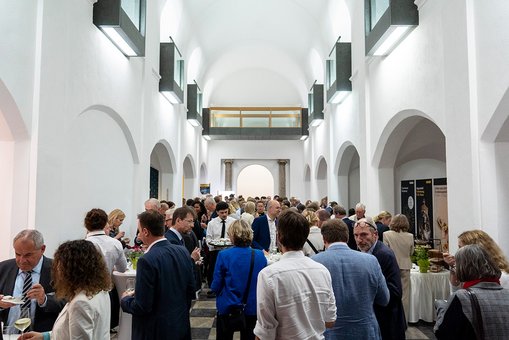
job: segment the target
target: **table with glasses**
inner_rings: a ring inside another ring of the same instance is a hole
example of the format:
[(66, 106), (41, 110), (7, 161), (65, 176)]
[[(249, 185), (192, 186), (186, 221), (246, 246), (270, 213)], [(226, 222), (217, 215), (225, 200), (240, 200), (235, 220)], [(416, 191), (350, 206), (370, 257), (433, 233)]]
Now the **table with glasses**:
[(433, 322), (436, 318), (436, 314), (434, 306), (435, 299), (448, 299), (451, 293), (449, 278), (449, 271), (445, 270), (437, 273), (420, 273), (419, 270), (412, 269), (410, 275), (410, 309), (408, 313), (408, 322), (415, 323), (421, 320), (428, 322)]
[[(120, 340), (130, 340), (131, 336), (132, 328), (131, 329), (132, 321), (132, 314), (124, 313), (121, 309), (120, 312), (118, 338)], [(113, 281), (117, 290), (120, 300), (123, 293), (126, 289), (126, 283), (128, 279), (136, 277), (136, 270), (129, 270), (123, 273), (117, 271), (113, 271)]]

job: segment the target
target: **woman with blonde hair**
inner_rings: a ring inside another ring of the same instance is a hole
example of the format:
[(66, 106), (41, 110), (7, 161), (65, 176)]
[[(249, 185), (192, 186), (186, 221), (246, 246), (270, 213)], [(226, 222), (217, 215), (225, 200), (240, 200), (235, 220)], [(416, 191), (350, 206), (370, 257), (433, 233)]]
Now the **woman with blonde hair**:
[(410, 257), (414, 251), (414, 235), (408, 232), (409, 224), (407, 217), (402, 214), (397, 214), (392, 218), (389, 226), (390, 230), (385, 232), (383, 241), (387, 246), (393, 250), (400, 270), (402, 285), (402, 302), (406, 318), (408, 321), (408, 313), (410, 305), (409, 303), (410, 293), (410, 270), (412, 267), (412, 263)]
[(244, 214), (243, 212), (240, 219), (245, 221), (251, 226), (253, 222), (255, 213), (255, 203), (251, 201), (249, 201), (245, 204), (244, 209)]
[[(256, 290), (258, 273), (268, 264), (262, 250), (252, 249), (250, 245), (253, 239), (253, 231), (247, 222), (241, 219), (234, 222), (228, 228), (228, 235), (234, 247), (219, 252), (216, 263), (211, 288), (216, 294), (217, 319), (216, 338), (226, 340), (232, 339), (234, 331), (228, 328), (227, 319), (228, 314), (233, 312), (236, 308), (242, 308), (246, 317), (246, 326), (241, 332), (241, 340), (254, 339), (254, 335), (253, 330), (256, 323)], [(252, 263), (252, 273), (249, 275), (251, 267)], [(252, 279), (248, 282), (249, 276)]]
[(389, 212), (385, 211), (381, 211), (378, 215), (373, 218), (373, 222), (374, 221), (376, 225), (379, 238), (380, 241), (383, 242), (384, 233), (390, 229), (389, 227), (390, 221), (391, 223), (392, 216)]
[[(509, 262), (500, 248), (488, 234), (482, 230), (477, 229), (463, 232), (458, 237), (458, 247), (460, 248), (466, 245), (474, 244), (478, 244), (483, 247), (492, 258), (493, 260), (498, 266), (502, 273), (500, 280), (501, 286), (509, 290)], [(444, 252), (444, 259), (450, 267), (450, 280), (454, 291), (461, 287), (461, 282), (457, 278), (455, 268), (455, 257)]]
[(114, 209), (109, 213), (108, 217), (107, 228), (109, 228), (109, 232), (107, 232), (108, 235), (116, 239), (121, 240), (123, 236), (124, 238), (125, 233), (124, 231), (120, 231), (119, 228), (122, 224), (126, 216), (125, 215), (123, 211), (119, 209)]
[(302, 250), (306, 256), (312, 256), (322, 251), (323, 251), (324, 247), (323, 238), (321, 234), (321, 230), (318, 226), (319, 218), (316, 212), (311, 209), (305, 209), (302, 214), (308, 222), (310, 227), (310, 231), (307, 239), (302, 249)]

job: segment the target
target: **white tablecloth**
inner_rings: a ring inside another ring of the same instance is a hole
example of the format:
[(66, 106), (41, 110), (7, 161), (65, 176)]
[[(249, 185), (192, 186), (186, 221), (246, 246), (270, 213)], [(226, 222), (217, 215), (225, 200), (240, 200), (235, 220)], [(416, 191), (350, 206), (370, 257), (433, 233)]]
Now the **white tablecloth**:
[[(121, 310), (120, 315), (119, 323), (118, 340), (130, 340), (131, 336), (132, 328), (131, 329), (132, 322), (132, 318), (131, 314), (125, 313)], [(128, 278), (136, 278), (136, 271), (132, 270), (129, 270), (124, 273), (113, 271), (113, 281), (117, 290), (119, 295), (120, 300), (122, 295), (126, 288), (126, 282)]]
[(450, 295), (449, 272), (448, 270), (438, 273), (422, 273), (412, 270), (410, 274), (410, 303), (409, 318), (408, 322), (414, 323), (423, 320), (427, 322), (433, 322), (436, 318), (436, 313), (434, 307), (434, 299), (448, 299)]

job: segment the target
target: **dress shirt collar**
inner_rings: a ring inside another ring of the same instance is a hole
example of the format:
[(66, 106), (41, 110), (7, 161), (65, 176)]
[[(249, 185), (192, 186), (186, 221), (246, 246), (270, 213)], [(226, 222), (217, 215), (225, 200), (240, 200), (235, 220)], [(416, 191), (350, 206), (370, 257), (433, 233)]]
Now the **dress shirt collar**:
[[(44, 256), (41, 256), (41, 257), (38, 263), (31, 271), (34, 274), (38, 274), (40, 275), (42, 268), (42, 267)], [(20, 270), (22, 269), (18, 269), (18, 275), (24, 271), (22, 271)]]
[(175, 233), (180, 241), (182, 241), (183, 238), (179, 231), (177, 230), (173, 227), (171, 227), (170, 230)]
[(86, 236), (87, 238), (91, 236), (102, 235), (106, 235), (104, 231), (105, 230), (98, 230), (94, 231), (88, 232)]
[(144, 252), (147, 253), (148, 253), (153, 246), (155, 244), (159, 242), (166, 241), (167, 239), (163, 236), (159, 239), (158, 239), (150, 244), (146, 251)]
[(373, 245), (366, 253), (373, 254), (373, 251), (376, 246), (376, 245), (378, 241), (375, 241)]
[(305, 257), (305, 256), (302, 250), (297, 250), (299, 251), (288, 251), (283, 254), (281, 258), (281, 260), (286, 259), (298, 258)]
[(332, 247), (339, 246), (343, 246), (341, 245), (347, 246), (347, 243), (345, 242), (336, 242), (329, 244), (329, 245), (327, 249), (331, 248)]

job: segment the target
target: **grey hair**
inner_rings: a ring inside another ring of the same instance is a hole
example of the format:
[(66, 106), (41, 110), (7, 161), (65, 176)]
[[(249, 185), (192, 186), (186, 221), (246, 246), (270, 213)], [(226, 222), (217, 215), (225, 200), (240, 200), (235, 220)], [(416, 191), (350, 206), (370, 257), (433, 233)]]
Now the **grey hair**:
[(364, 204), (359, 202), (359, 203), (356, 204), (355, 209), (363, 209), (361, 210), (366, 211), (366, 208)]
[(25, 238), (25, 239), (33, 241), (35, 246), (35, 249), (41, 249), (44, 245), (44, 239), (42, 233), (37, 230), (31, 229), (27, 229), (20, 231), (14, 238), (13, 243), (14, 243), (19, 239)]
[(154, 206), (158, 209), (162, 208), (161, 207), (161, 205), (159, 201), (160, 200), (158, 200), (154, 198), (151, 198), (146, 201), (145, 200), (145, 204), (151, 204), (149, 205)]
[(213, 197), (211, 196), (207, 196), (204, 202), (204, 205), (212, 206), (216, 205), (216, 203)]
[(483, 247), (477, 244), (473, 244), (471, 245), (466, 245), (459, 249), (455, 255), (456, 265), (456, 274), (459, 281), (463, 282), (485, 278), (500, 278), (501, 274), (500, 270), (495, 262)]

